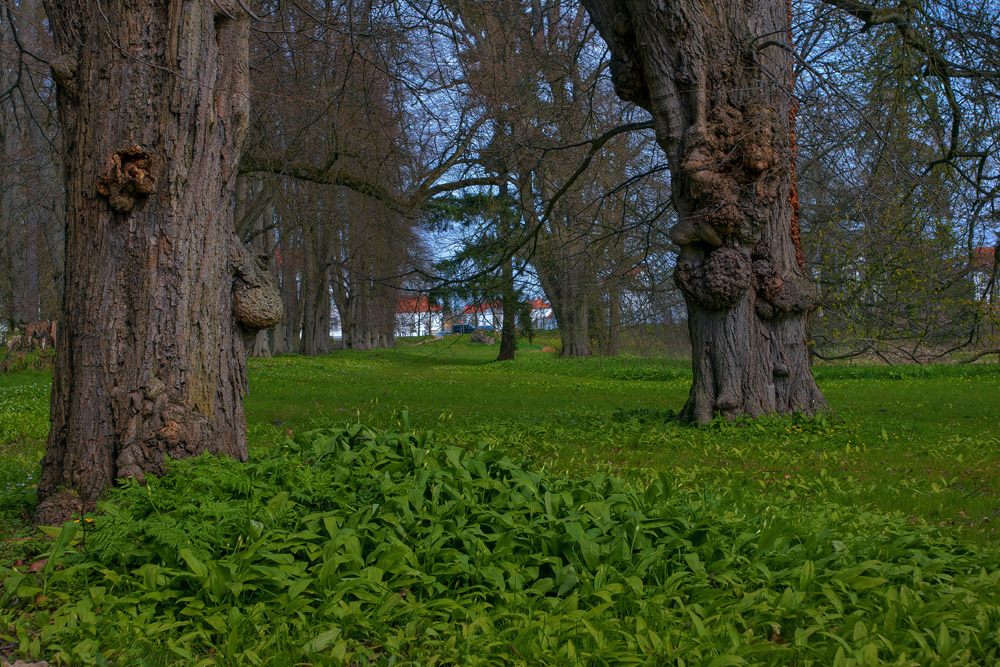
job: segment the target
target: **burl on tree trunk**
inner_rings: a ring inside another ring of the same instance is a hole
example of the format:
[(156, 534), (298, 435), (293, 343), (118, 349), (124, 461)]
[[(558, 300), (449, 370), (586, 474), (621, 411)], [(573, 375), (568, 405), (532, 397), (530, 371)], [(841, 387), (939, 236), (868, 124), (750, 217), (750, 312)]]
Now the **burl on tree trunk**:
[(808, 311), (814, 306), (814, 292), (804, 268), (798, 241), (794, 164), (794, 76), (788, 0), (679, 0), (659, 3), (652, 0), (583, 0), (612, 53), (611, 70), (617, 94), (652, 113), (658, 144), (665, 150), (672, 175), (672, 189), (678, 220), (670, 235), (680, 249), (674, 277), (686, 299), (692, 343), (694, 382), (682, 416), (700, 423), (722, 416), (812, 413), (827, 405), (811, 374), (806, 329)]
[(165, 459), (189, 457), (207, 451), (245, 460), (247, 455), (242, 397), (246, 390), (246, 349), (258, 329), (272, 326), (280, 320), (281, 300), (266, 269), (234, 235), (233, 214), (236, 167), (248, 120), (248, 18), (237, 1), (182, 0), (154, 3), (137, 0), (49, 0), (45, 3), (59, 56), (52, 62), (63, 132), (67, 191), (66, 293), (58, 344), (51, 405), (51, 430), (40, 479), (38, 521), (60, 520), (71, 493), (83, 504), (93, 500), (118, 479), (162, 473)]

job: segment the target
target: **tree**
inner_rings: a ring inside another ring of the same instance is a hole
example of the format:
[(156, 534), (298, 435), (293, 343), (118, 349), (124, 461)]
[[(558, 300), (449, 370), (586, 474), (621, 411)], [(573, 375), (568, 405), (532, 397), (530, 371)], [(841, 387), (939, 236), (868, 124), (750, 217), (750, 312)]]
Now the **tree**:
[(395, 319), (403, 277), (414, 260), (409, 251), (419, 248), (419, 244), (414, 234), (412, 222), (388, 210), (381, 202), (341, 188), (337, 236), (333, 258), (333, 296), (342, 325), (344, 349), (368, 350), (395, 347)]
[(617, 94), (652, 113), (658, 142), (667, 155), (678, 219), (670, 234), (680, 250), (674, 277), (684, 294), (689, 313), (694, 381), (682, 416), (703, 424), (719, 413), (728, 418), (798, 411), (809, 414), (827, 405), (810, 372), (805, 319), (814, 302), (813, 290), (805, 272), (797, 238), (794, 168), (794, 108), (791, 103), (794, 78), (790, 39), (790, 11), (784, 0), (726, 1), (652, 3), (639, 0), (584, 0), (584, 4), (611, 51), (611, 71)]
[[(981, 77), (963, 77), (944, 85), (929, 75), (927, 50), (936, 41), (968, 48), (971, 36), (989, 34), (975, 28), (976, 16), (955, 15), (933, 29), (919, 28), (934, 39), (922, 42), (923, 50), (910, 47), (895, 28), (859, 30), (850, 13), (832, 12), (827, 4), (805, 3), (799, 16), (798, 56), (806, 62), (795, 93), (800, 102), (798, 175), (807, 266), (819, 285), (821, 309), (810, 321), (814, 356), (829, 359), (868, 355), (889, 363), (937, 361), (975, 342), (984, 315), (976, 303), (970, 274), (974, 248), (988, 239), (989, 214), (998, 194), (987, 148), (997, 140), (997, 124), (984, 99)], [(960, 133), (962, 145), (956, 153), (972, 153), (985, 161), (970, 171), (947, 156), (955, 124), (948, 97), (956, 99), (962, 114), (976, 119)], [(943, 5), (927, 1), (913, 16), (938, 17)]]
[(277, 3), (271, 3), (251, 47), (253, 124), (240, 169), (248, 178), (271, 172), (281, 185), (276, 190), (275, 222), (287, 253), (282, 250), (281, 285), (287, 314), (276, 349), (312, 355), (330, 352), (331, 294), (344, 334), (341, 344), (346, 348), (368, 349), (391, 346), (399, 276), (404, 273), (411, 223), (380, 203), (376, 194), (390, 197), (399, 192), (410, 155), (405, 128), (404, 93), (397, 77), (409, 37), (397, 19), (385, 11), (386, 3)]
[[(626, 112), (608, 84), (601, 61), (603, 51), (582, 7), (566, 0), (504, 0), (490, 3), (445, 5), (453, 10), (443, 21), (453, 29), (452, 41), (461, 44), (458, 61), (469, 84), (471, 104), (488, 118), (488, 136), (476, 159), (483, 171), (504, 178), (518, 198), (525, 224), (515, 233), (503, 234), (509, 242), (494, 247), (524, 248), (519, 254), (530, 261), (558, 321), (563, 357), (613, 353), (617, 346), (619, 327), (619, 273), (625, 236), (621, 180), (636, 176), (637, 153), (630, 149), (627, 129), (649, 129), (649, 123), (629, 124), (608, 131)], [(510, 348), (501, 344), (501, 356), (506, 357)], [(505, 307), (512, 308), (512, 299), (504, 299)], [(641, 218), (633, 209), (628, 218)], [(513, 319), (505, 314), (505, 322), (513, 325)]]
[(329, 2), (265, 2), (266, 13), (253, 40), (251, 78), (254, 120), (239, 171), (246, 175), (274, 175), (282, 181), (283, 204), (275, 207), (280, 239), (280, 276), (287, 319), (275, 333), (275, 351), (325, 352), (328, 346), (317, 333), (329, 327), (330, 313), (318, 303), (331, 290), (343, 333), (343, 348), (368, 349), (392, 346), (399, 293), (418, 270), (422, 249), (415, 227), (422, 206), (437, 194), (495, 183), (494, 177), (466, 177), (471, 167), (465, 158), (483, 122), (468, 112), (457, 89), (467, 86), (450, 65), (454, 48), (437, 33), (441, 28), (434, 20), (412, 21), (422, 8), (401, 9), (401, 3), (391, 1), (330, 3)]
[(61, 167), (55, 146), (59, 129), (55, 119), (54, 86), (49, 78), (47, 62), (51, 57), (51, 39), (43, 27), (44, 12), (39, 0), (21, 0), (16, 3), (0, 2), (0, 315), (10, 331), (32, 322), (57, 318), (62, 295), (63, 237), (62, 233), (63, 205)]
[[(850, 139), (816, 135), (821, 123), (811, 131), (813, 142), (836, 141), (843, 152), (850, 152), (849, 167), (842, 173), (816, 161), (808, 161), (800, 171), (807, 264), (818, 281), (820, 311), (812, 319), (813, 354), (821, 358), (844, 358), (856, 355), (873, 355), (890, 364), (898, 360), (917, 363), (938, 359), (971, 342), (977, 324), (975, 295), (953, 220), (969, 218), (960, 214), (958, 195), (963, 186), (955, 173), (940, 169), (925, 171), (924, 166), (936, 157), (934, 149), (924, 139), (930, 134), (912, 121), (921, 118), (912, 97), (894, 95), (865, 105), (864, 121), (878, 130), (870, 133), (855, 127)], [(888, 57), (877, 62), (900, 73), (907, 71)], [(894, 88), (872, 85), (871, 95)], [(870, 76), (873, 83), (884, 77)]]
[[(277, 276), (277, 256), (274, 230), (276, 225), (273, 195), (276, 179), (268, 177), (259, 178), (251, 176), (237, 177), (235, 207), (236, 233), (253, 251), (272, 275)], [(277, 328), (259, 330), (254, 341), (247, 349), (249, 357), (270, 358), (275, 347), (275, 333)]]
[(246, 460), (247, 451), (242, 396), (246, 389), (245, 348), (256, 330), (273, 325), (280, 318), (280, 300), (266, 272), (235, 235), (233, 221), (234, 179), (248, 120), (248, 39), (250, 18), (238, 0), (155, 3), (130, 1), (47, 0), (45, 6), (58, 54), (51, 62), (62, 129), (67, 201), (66, 288), (52, 392), (52, 423), (39, 486), (39, 521), (57, 518), (66, 500), (61, 490), (76, 491), (84, 503), (94, 499), (117, 479), (161, 472), (166, 457), (182, 458), (208, 451)]
[(438, 288), (438, 292), (474, 302), (475, 307), (491, 310), (499, 304), (502, 311), (497, 361), (512, 361), (515, 357), (518, 319), (524, 309), (524, 298), (517, 284), (524, 274), (526, 264), (518, 259), (514, 244), (523, 231), (523, 221), (516, 199), (501, 190), (495, 193), (481, 193), (435, 199), (427, 214), (429, 227), (442, 232), (449, 231), (461, 233), (462, 241), (449, 258), (438, 263), (437, 268), (448, 276), (448, 288)]

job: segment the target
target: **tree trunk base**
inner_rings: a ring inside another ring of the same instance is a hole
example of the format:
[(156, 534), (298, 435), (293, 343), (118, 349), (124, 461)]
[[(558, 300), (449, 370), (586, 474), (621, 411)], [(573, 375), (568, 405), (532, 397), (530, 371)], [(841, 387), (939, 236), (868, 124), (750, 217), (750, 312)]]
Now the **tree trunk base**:
[(767, 415), (815, 414), (829, 406), (810, 373), (805, 313), (793, 313), (771, 320), (762, 319), (755, 311), (750, 298), (746, 298), (729, 310), (708, 310), (689, 302), (694, 379), (688, 400), (681, 414), (682, 420), (704, 424), (719, 416), (731, 420), (741, 417), (755, 418)]
[(50, 496), (41, 502), (36, 509), (34, 519), (35, 525), (50, 526), (57, 526), (94, 509), (95, 502), (84, 503), (77, 494), (67, 491), (62, 491)]
[(500, 340), (500, 346), (497, 361), (512, 361), (515, 359), (516, 341), (515, 336), (506, 332), (503, 332)]

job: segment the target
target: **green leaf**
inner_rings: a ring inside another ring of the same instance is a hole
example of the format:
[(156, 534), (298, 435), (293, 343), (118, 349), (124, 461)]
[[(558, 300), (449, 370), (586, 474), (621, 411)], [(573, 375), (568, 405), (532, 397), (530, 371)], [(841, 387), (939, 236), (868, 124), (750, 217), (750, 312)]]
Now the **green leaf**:
[(48, 559), (42, 570), (42, 575), (48, 575), (53, 571), (59, 559), (66, 550), (77, 530), (79, 524), (71, 523), (66, 523), (63, 526), (51, 549), (48, 553)]
[(3, 567), (0, 572), (4, 577), (4, 585), (5, 595), (2, 601), (5, 605), (8, 602), (9, 598), (13, 596), (17, 590), (19, 585), (25, 580), (26, 575)]
[(601, 550), (597, 543), (583, 535), (580, 545), (584, 560), (589, 570), (593, 571), (597, 569), (600, 564), (600, 560)]
[(288, 592), (288, 599), (293, 600), (306, 590), (313, 583), (313, 579), (309, 578), (301, 578), (290, 585)]
[(324, 650), (342, 634), (342, 630), (338, 627), (334, 627), (319, 634), (314, 637), (302, 647), (306, 653), (316, 653)]
[(276, 516), (288, 503), (290, 495), (288, 491), (280, 491), (268, 502), (267, 509), (272, 516)]
[(184, 560), (188, 567), (199, 579), (203, 580), (208, 577), (208, 569), (205, 564), (200, 561), (189, 548), (183, 548), (178, 551), (178, 555)]

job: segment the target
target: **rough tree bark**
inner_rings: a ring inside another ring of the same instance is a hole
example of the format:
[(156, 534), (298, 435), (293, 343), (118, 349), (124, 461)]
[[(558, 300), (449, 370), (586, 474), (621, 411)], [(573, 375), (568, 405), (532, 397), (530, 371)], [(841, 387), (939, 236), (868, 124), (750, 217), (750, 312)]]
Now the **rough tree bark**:
[(558, 300), (560, 305), (559, 311), (555, 311), (561, 339), (561, 356), (567, 358), (588, 357), (592, 355), (590, 335), (590, 311), (589, 294), (582, 294), (578, 283), (572, 283), (568, 293)]
[(580, 269), (581, 257), (577, 256), (557, 258), (552, 264), (544, 266), (539, 265), (538, 273), (541, 284), (552, 308), (558, 327), (561, 343), (561, 356), (565, 358), (591, 357), (590, 331), (589, 320), (591, 296), (582, 284), (584, 278)]
[(682, 416), (704, 424), (718, 414), (728, 417), (814, 412), (827, 404), (811, 376), (805, 319), (814, 302), (813, 289), (803, 267), (797, 239), (797, 202), (794, 177), (794, 108), (791, 103), (794, 81), (790, 37), (790, 10), (785, 0), (681, 0), (663, 3), (650, 0), (583, 0), (592, 19), (612, 51), (611, 70), (617, 94), (651, 112), (658, 142), (668, 157), (678, 220), (670, 235), (680, 248), (674, 277), (687, 301), (693, 355), (694, 382)]
[(233, 233), (234, 177), (248, 118), (248, 18), (237, 1), (185, 0), (152, 3), (139, 0), (47, 0), (46, 5), (58, 55), (51, 63), (63, 128), (67, 198), (66, 288), (51, 402), (52, 425), (39, 486), (39, 521), (57, 520), (68, 499), (63, 491), (76, 492), (84, 503), (96, 498), (117, 479), (161, 473), (165, 457), (182, 458), (208, 451), (244, 460), (247, 455), (242, 397), (246, 389), (245, 346), (257, 330), (277, 323), (282, 305), (269, 275)]
[(502, 322), (500, 334), (500, 343), (497, 361), (511, 361), (515, 359), (516, 345), (516, 320), (518, 308), (517, 294), (514, 288), (513, 256), (505, 258), (502, 268)]
[(302, 305), (303, 309), (301, 354), (313, 356), (330, 353), (331, 348), (330, 341), (331, 301), (329, 251), (326, 244), (326, 231), (317, 225), (304, 231), (304, 259), (301, 277), (303, 285)]
[[(235, 210), (236, 232), (260, 260), (276, 284), (274, 265), (275, 252), (273, 235), (270, 231), (274, 218), (274, 208), (266, 194), (267, 186), (260, 178), (245, 176), (236, 178), (236, 203)], [(259, 330), (247, 349), (248, 356), (259, 358), (272, 358), (271, 339), (275, 328)]]

